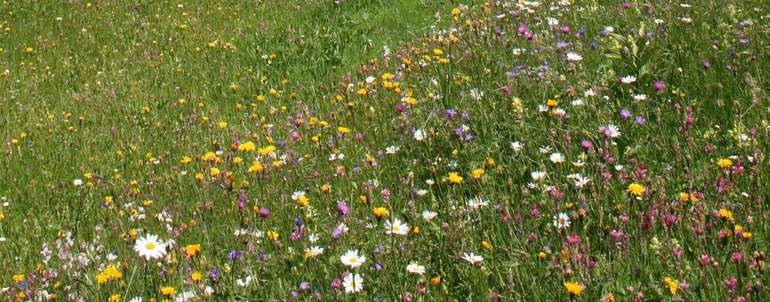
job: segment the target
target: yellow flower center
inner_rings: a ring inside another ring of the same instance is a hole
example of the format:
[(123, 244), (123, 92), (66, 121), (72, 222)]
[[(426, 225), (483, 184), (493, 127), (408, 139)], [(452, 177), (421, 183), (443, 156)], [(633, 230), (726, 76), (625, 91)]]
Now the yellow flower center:
[(145, 248), (148, 250), (154, 250), (156, 248), (156, 244), (152, 242), (148, 242), (147, 244), (146, 242)]

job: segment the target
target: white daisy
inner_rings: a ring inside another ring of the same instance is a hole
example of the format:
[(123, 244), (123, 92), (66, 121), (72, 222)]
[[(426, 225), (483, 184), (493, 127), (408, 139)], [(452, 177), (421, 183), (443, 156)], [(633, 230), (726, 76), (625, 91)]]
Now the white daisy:
[(415, 140), (419, 141), (423, 141), (425, 138), (425, 134), (423, 130), (419, 129), (415, 131), (413, 135)]
[(542, 171), (534, 171), (532, 172), (531, 173), (531, 178), (535, 181), (539, 181), (543, 180), (546, 176), (546, 172)]
[(397, 218), (396, 218), (392, 221), (394, 222), (388, 221), (385, 222), (386, 234), (391, 235), (404, 235), (408, 234), (409, 226), (401, 221)]
[(175, 299), (176, 302), (180, 302), (191, 301), (195, 296), (195, 294), (191, 291), (184, 291), (176, 296)]
[(472, 253), (464, 253), (463, 257), (461, 258), (472, 264), (476, 264), (481, 262), (483, 261), (483, 257), (475, 254), (471, 252)]
[(552, 163), (559, 164), (564, 162), (564, 158), (562, 154), (557, 152), (553, 153), (549, 156), (549, 159)]
[(166, 246), (163, 242), (159, 241), (157, 235), (148, 234), (136, 240), (134, 247), (135, 251), (142, 257), (143, 257), (147, 260), (151, 259), (157, 259), (163, 257), (166, 253)]
[(583, 60), (583, 58), (580, 54), (573, 52), (568, 52), (566, 55), (567, 61), (572, 62), (578, 62)]
[(427, 221), (429, 221), (436, 217), (437, 215), (437, 213), (433, 211), (425, 210), (421, 213), (422, 218)]
[(478, 196), (468, 201), (468, 207), (472, 210), (476, 210), (486, 206), (490, 203), (488, 202), (490, 201), (482, 199), (482, 198)]
[(362, 255), (359, 255), (358, 250), (350, 250), (343, 254), (340, 258), (340, 259), (343, 264), (352, 268), (355, 268), (361, 265), (366, 261), (366, 257)]
[(424, 274), (426, 270), (424, 266), (419, 264), (415, 262), (410, 262), (410, 263), (406, 268), (407, 272), (418, 275), (420, 275), (420, 276)]
[(358, 274), (347, 273), (343, 280), (343, 285), (345, 289), (346, 293), (355, 293), (359, 292), (363, 290), (363, 281), (362, 277)]
[(630, 76), (625, 76), (620, 78), (620, 82), (624, 84), (631, 84), (635, 82), (636, 82), (637, 78), (634, 76), (628, 75)]
[(554, 216), (553, 219), (553, 224), (556, 228), (560, 229), (564, 229), (570, 226), (571, 222), (569, 216), (565, 213), (558, 213), (560, 214)]

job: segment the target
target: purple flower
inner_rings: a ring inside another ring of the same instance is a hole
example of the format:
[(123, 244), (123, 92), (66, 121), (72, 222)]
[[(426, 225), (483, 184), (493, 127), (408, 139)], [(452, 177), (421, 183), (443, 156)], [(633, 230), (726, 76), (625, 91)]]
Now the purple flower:
[(342, 280), (338, 278), (336, 278), (332, 281), (331, 286), (332, 288), (336, 290), (341, 288), (342, 284)]
[(214, 267), (216, 268), (212, 268), (209, 272), (209, 276), (211, 280), (217, 281), (218, 280), (219, 272), (218, 268)]
[(455, 117), (457, 115), (457, 111), (455, 109), (451, 108), (449, 109), (447, 109), (446, 114), (447, 118), (451, 119)]
[(259, 213), (260, 217), (265, 218), (269, 217), (270, 211), (268, 208), (264, 207), (261, 207)]
[(238, 201), (238, 205), (239, 209), (244, 209), (246, 206), (247, 197), (245, 193), (246, 192), (241, 191), (239, 195)]
[(580, 38), (586, 34), (587, 30), (584, 26), (583, 28), (581, 28), (577, 31), (575, 35), (577, 37), (575, 38)]
[(344, 201), (339, 201), (337, 204), (337, 208), (341, 216), (346, 216), (349, 212), (349, 208), (346, 202), (343, 200)]
[(611, 230), (609, 234), (613, 239), (618, 241), (623, 239), (625, 235), (624, 232), (616, 230)]
[(310, 288), (310, 284), (308, 282), (304, 282), (304, 281), (300, 283), (299, 288), (302, 290), (306, 290)]
[(464, 140), (467, 142), (473, 141), (475, 138), (475, 136), (470, 132), (469, 132), (465, 134), (465, 136)]
[(332, 238), (336, 239), (338, 238), (343, 234), (342, 230), (336, 227), (332, 230)]
[(700, 264), (702, 267), (706, 267), (711, 262), (711, 258), (706, 254), (702, 254), (700, 257)]
[(239, 257), (242, 256), (243, 253), (242, 252), (237, 250), (234, 250), (228, 253), (228, 259), (232, 261), (233, 261)]
[(728, 289), (733, 290), (737, 287), (737, 279), (733, 278), (735, 277), (728, 278), (730, 279), (725, 280), (725, 285)]
[(731, 254), (731, 261), (733, 261), (735, 263), (739, 263), (743, 262), (743, 257), (741, 253), (737, 251)]
[(654, 88), (658, 91), (663, 91), (666, 87), (665, 83), (662, 81), (656, 81), (654, 84)]
[(587, 140), (582, 140), (580, 144), (581, 148), (587, 151), (592, 149), (593, 147), (593, 145), (591, 141)]
[(301, 219), (300, 217), (296, 217), (294, 223), (295, 221), (295, 225), (297, 228), (301, 228), (303, 224)]
[(290, 135), (293, 141), (294, 140), (299, 140), (300, 137), (300, 133), (296, 130), (295, 130), (291, 132)]
[(620, 114), (622, 118), (627, 119), (631, 116), (631, 112), (629, 110), (625, 109), (624, 109), (622, 110), (621, 110)]
[(646, 123), (646, 119), (643, 116), (639, 115), (635, 117), (635, 123), (639, 125), (644, 125)]

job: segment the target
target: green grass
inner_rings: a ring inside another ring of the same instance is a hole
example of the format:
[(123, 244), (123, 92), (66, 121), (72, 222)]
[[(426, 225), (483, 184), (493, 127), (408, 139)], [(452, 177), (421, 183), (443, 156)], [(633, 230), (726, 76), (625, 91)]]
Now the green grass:
[[(770, 42), (770, 6), (761, 2), (628, 2), (628, 8), (611, 1), (486, 2), (402, 1), (305, 1), (74, 1), (3, 2), (0, 8), (0, 193), (5, 203), (0, 210), (0, 259), (7, 264), (0, 278), (3, 300), (43, 299), (52, 292), (61, 300), (106, 300), (117, 293), (121, 302), (136, 297), (162, 299), (161, 287), (193, 292), (195, 301), (271, 300), (562, 301), (570, 300), (637, 301), (762, 301), (768, 299), (765, 260), (768, 245), (767, 174), (768, 124), (767, 95)], [(135, 242), (149, 233), (174, 243), (161, 259), (143, 260), (134, 249)], [(349, 293), (338, 286), (347, 271), (363, 276), (363, 292)], [(360, 268), (346, 267), (339, 256), (356, 249), (368, 259)], [(407, 236), (386, 235), (383, 225), (397, 218), (410, 226)], [(112, 264), (123, 274), (102, 284), (97, 279)], [(425, 275), (409, 274), (405, 268), (413, 261), (425, 266)], [(579, 296), (567, 293), (565, 282), (576, 282), (585, 289)], [(462, 258), (465, 252), (483, 256), (483, 262), (473, 265)], [(607, 137), (600, 128), (617, 125), (620, 137)], [(553, 219), (566, 214), (571, 225), (559, 229)], [(317, 258), (304, 256), (312, 245), (325, 249)], [(572, 179), (578, 174), (591, 180), (582, 187)], [(390, 211), (383, 219), (372, 214), (380, 206)], [(193, 257), (184, 254), (197, 243), (202, 251)], [(629, 185), (639, 184), (645, 191), (635, 197)], [(302, 190), (309, 199), (307, 206), (296, 194)], [(424, 219), (424, 210), (437, 213), (432, 220)], [(568, 52), (580, 55), (581, 60), (568, 61)], [(559, 28), (548, 24), (550, 17), (560, 20)], [(624, 76), (635, 76), (634, 83), (621, 83)], [(257, 150), (238, 150), (252, 142)], [(453, 172), (464, 178), (452, 185)], [(349, 231), (336, 232), (343, 222)]]

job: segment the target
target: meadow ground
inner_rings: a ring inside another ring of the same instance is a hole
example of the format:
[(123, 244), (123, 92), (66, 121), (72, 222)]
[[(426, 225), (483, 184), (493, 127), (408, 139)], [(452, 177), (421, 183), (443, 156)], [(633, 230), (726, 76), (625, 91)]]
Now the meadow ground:
[(765, 265), (770, 239), (768, 169), (770, 38), (770, 1), (430, 1), (426, 0), (252, 1), (70, 1), (1, 1), (0, 6), (0, 258), (0, 296), (7, 301), (273, 301), (295, 301), (770, 301), (770, 273)]

